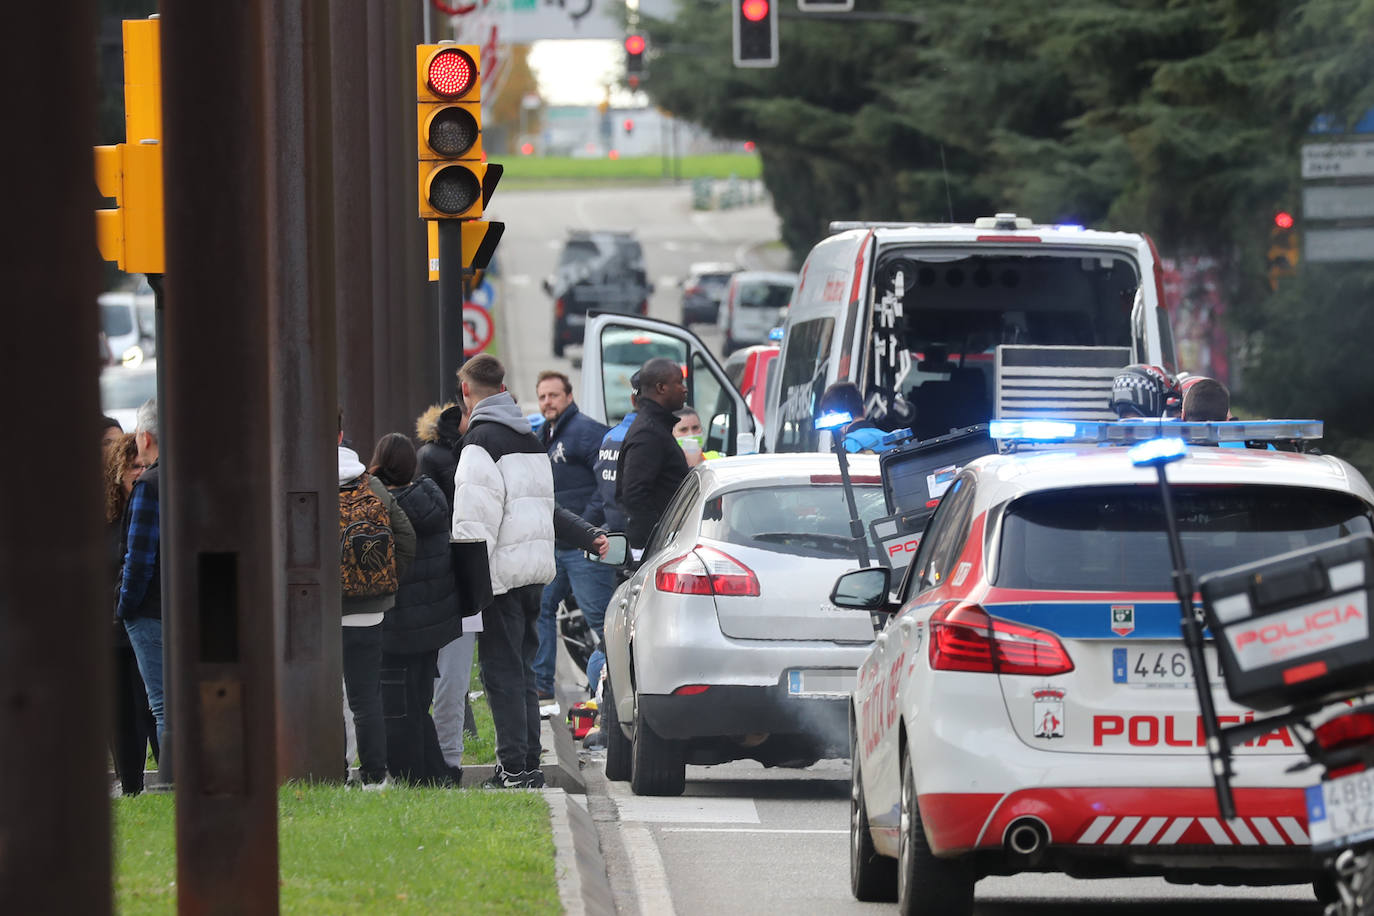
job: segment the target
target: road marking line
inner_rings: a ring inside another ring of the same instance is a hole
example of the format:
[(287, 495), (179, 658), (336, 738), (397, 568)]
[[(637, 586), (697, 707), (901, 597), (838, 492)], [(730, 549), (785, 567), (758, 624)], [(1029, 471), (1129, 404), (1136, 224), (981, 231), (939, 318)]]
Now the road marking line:
[(647, 827), (622, 825), (621, 834), (634, 878), (640, 913), (650, 916), (674, 916), (670, 890), (662, 857), (656, 843)]
[(845, 829), (795, 828), (767, 828), (715, 827), (664, 827), (659, 829), (665, 833), (730, 833), (753, 834), (779, 834), (783, 835), (798, 834), (825, 834), (848, 835), (849, 831)]
[(616, 799), (621, 822), (746, 824), (759, 824), (760, 820), (753, 799), (697, 798), (672, 798), (627, 796)]
[(532, 279), (529, 275), (521, 274), (508, 275), (505, 279), (508, 283), (515, 286), (527, 286), (532, 284)]

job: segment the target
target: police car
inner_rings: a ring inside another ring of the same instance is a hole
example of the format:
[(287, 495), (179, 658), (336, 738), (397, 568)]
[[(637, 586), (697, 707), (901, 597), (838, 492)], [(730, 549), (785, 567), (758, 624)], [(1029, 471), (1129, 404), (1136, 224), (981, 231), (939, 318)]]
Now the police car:
[[(1220, 819), (1208, 766), (1189, 656), (1182, 641), (1159, 488), (1153, 469), (1133, 467), (1124, 445), (1168, 433), (1197, 444), (1169, 470), (1187, 563), (1196, 575), (1372, 529), (1374, 493), (1359, 472), (1337, 457), (1216, 445), (1219, 440), (1312, 439), (1321, 424), (1296, 421), (1197, 424), (1158, 420), (1054, 424), (1031, 421), (993, 421), (1003, 453), (976, 458), (960, 470), (946, 491), (892, 600), (889, 569), (854, 570), (838, 579), (832, 599), (837, 606), (893, 611), (859, 672), (852, 698), (851, 884), (859, 900), (898, 899), (902, 913), (968, 914), (979, 877), (1052, 870), (1078, 877), (1157, 875), (1176, 882), (1270, 884), (1314, 879), (1303, 792), (1313, 775), (1285, 770), (1305, 758), (1294, 736), (1279, 730), (1254, 740), (1235, 757), (1236, 820)], [(1251, 718), (1215, 689), (1222, 725)], [(1211, 641), (1205, 649), (1209, 675), (1219, 684)], [(1028, 447), (1049, 438), (1054, 447)]]

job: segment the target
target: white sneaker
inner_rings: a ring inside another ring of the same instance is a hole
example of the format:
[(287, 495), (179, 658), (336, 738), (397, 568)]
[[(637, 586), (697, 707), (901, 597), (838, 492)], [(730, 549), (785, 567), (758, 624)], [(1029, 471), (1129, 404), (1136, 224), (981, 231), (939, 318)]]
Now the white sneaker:
[(559, 716), (560, 706), (555, 700), (541, 704), (539, 708), (541, 719), (546, 719)]
[(363, 783), (361, 787), (364, 791), (383, 791), (391, 787), (393, 784), (388, 773), (382, 781), (374, 783)]

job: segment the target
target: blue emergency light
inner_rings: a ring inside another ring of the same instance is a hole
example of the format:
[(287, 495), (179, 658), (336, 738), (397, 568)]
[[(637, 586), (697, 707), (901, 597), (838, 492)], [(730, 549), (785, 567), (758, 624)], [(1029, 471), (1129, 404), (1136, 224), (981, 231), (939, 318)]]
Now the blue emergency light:
[(1057, 444), (1135, 445), (1160, 439), (1177, 439), (1187, 444), (1208, 445), (1254, 441), (1320, 440), (1323, 433), (1323, 421), (1290, 419), (1205, 422), (1144, 418), (1109, 421), (1026, 418), (990, 421), (989, 435), (1007, 449), (1018, 445)]
[(814, 422), (814, 429), (819, 430), (830, 430), (842, 427), (853, 421), (853, 417), (849, 412), (841, 411), (828, 411), (818, 416)]
[(1168, 437), (1151, 440), (1135, 446), (1128, 451), (1128, 457), (1136, 467), (1154, 467), (1168, 464), (1183, 458), (1187, 455), (1187, 444), (1179, 437)]
[(784, 337), (784, 329), (780, 326), (771, 329), (768, 333), (767, 338), (769, 341), (778, 342), (782, 341)]

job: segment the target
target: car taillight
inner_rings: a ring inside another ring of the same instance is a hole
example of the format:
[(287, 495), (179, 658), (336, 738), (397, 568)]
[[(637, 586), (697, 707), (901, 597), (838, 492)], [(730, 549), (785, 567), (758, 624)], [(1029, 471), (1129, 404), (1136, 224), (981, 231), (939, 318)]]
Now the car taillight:
[(648, 308), (648, 304), (646, 299), (639, 304), (638, 309), (638, 313), (642, 316), (647, 316)]
[(1356, 711), (1340, 715), (1318, 726), (1313, 730), (1317, 744), (1325, 750), (1331, 750), (1363, 742), (1374, 740), (1374, 713), (1363, 711)]
[(655, 587), (660, 591), (672, 593), (729, 596), (757, 596), (761, 594), (758, 578), (753, 571), (725, 553), (710, 547), (698, 545), (693, 551), (664, 563), (655, 573)]
[(565, 308), (564, 301), (561, 297), (555, 300), (554, 309), (555, 318), (562, 318), (565, 313)]
[(690, 296), (700, 295), (702, 293), (702, 289), (698, 284), (685, 288), (685, 295)]
[(929, 656), (932, 669), (988, 673), (1044, 676), (1069, 672), (1074, 666), (1064, 646), (1053, 633), (1013, 622), (992, 618), (978, 605), (949, 601), (930, 617), (931, 635)]

